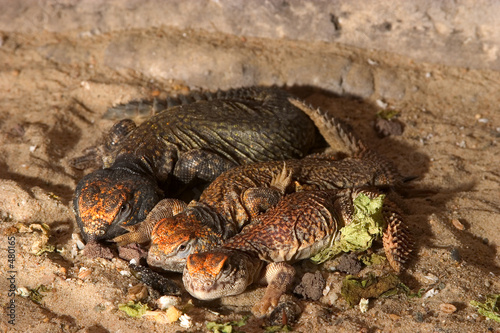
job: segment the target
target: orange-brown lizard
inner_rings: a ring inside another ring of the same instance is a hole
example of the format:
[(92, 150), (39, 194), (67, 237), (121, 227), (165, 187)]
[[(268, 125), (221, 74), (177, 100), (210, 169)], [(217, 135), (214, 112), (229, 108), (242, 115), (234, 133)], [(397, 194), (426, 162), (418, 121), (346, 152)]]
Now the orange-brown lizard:
[[(189, 255), (183, 274), (183, 282), (186, 289), (192, 296), (202, 300), (210, 300), (222, 297), (240, 294), (252, 283), (261, 282), (268, 284), (264, 298), (251, 309), (256, 316), (264, 316), (269, 308), (275, 306), (292, 281), (295, 271), (291, 264), (300, 260), (310, 258), (322, 250), (329, 247), (340, 238), (339, 232), (342, 227), (352, 222), (353, 212), (353, 200), (361, 192), (373, 198), (378, 192), (371, 190), (349, 189), (337, 191), (304, 191), (291, 194), (283, 198), (276, 206), (258, 217), (259, 222), (248, 226), (240, 233), (231, 238), (218, 248)], [(411, 240), (398, 212), (392, 205), (384, 203), (384, 215), (387, 225), (384, 235), (384, 249), (394, 270), (400, 271), (411, 250)]]

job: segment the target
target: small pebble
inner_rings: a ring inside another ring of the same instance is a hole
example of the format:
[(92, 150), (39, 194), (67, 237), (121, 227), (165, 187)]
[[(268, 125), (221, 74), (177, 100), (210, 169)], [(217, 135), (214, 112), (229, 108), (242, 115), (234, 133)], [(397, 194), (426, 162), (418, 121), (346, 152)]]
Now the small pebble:
[(394, 314), (390, 313), (392, 314), (388, 314), (388, 315), (390, 319), (395, 321), (401, 318), (399, 315)]
[(92, 272), (92, 270), (85, 267), (81, 267), (77, 276), (80, 280), (83, 280), (90, 276)]
[(452, 219), (451, 221), (454, 227), (459, 230), (464, 230), (465, 228), (463, 224), (457, 219)]
[(440, 311), (444, 313), (449, 314), (453, 313), (458, 309), (453, 304), (447, 303), (443, 303), (438, 307), (440, 307)]
[(83, 250), (85, 248), (85, 244), (82, 241), (78, 240), (76, 241), (76, 245), (79, 250)]
[(61, 274), (61, 276), (62, 274), (65, 278), (67, 274), (67, 269), (65, 267), (61, 267), (60, 266), (59, 271)]
[(85, 248), (85, 244), (83, 242), (80, 234), (78, 233), (73, 233), (71, 236), (74, 241), (75, 241), (76, 245), (79, 250), (83, 250)]
[(424, 276), (425, 279), (429, 281), (430, 284), (433, 284), (438, 282), (439, 278), (436, 276), (430, 273), (429, 274)]
[(336, 268), (340, 271), (344, 272), (348, 274), (355, 275), (361, 271), (362, 270), (362, 266), (358, 259), (357, 258), (357, 254), (354, 252), (351, 253), (342, 255), (339, 260)]
[(376, 102), (377, 106), (383, 109), (386, 109), (388, 105), (387, 103), (383, 102), (383, 101), (378, 99), (377, 101), (376, 99)]
[(458, 262), (461, 261), (461, 257), (458, 249), (456, 248), (452, 248), (451, 252), (450, 250), (450, 255), (453, 260)]
[(422, 313), (418, 312), (414, 314), (414, 319), (418, 322), (422, 322), (424, 321), (424, 317)]

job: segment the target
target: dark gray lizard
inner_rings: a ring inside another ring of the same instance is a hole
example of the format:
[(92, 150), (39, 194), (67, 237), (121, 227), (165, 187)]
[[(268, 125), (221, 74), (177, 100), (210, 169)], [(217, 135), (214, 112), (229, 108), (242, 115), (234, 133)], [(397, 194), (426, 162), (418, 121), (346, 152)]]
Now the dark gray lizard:
[(211, 181), (222, 172), (235, 166), (253, 162), (303, 157), (315, 143), (316, 130), (312, 121), (301, 110), (290, 103), (288, 92), (275, 88), (256, 87), (236, 89), (202, 96), (196, 94), (195, 101), (188, 104), (167, 108), (137, 127), (128, 119), (115, 125), (107, 145), (111, 152), (105, 159), (104, 168), (88, 174), (78, 183), (74, 198), (74, 207), (77, 222), (86, 241), (109, 240), (123, 233), (124, 227), (131, 226), (143, 220), (159, 201), (187, 184), (192, 184), (194, 180)]

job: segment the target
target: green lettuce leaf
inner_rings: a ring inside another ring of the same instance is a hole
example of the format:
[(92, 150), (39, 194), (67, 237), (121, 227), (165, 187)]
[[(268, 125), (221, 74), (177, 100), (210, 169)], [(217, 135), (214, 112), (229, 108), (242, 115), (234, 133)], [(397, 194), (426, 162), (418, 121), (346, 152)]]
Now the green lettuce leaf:
[(354, 212), (352, 222), (340, 229), (341, 238), (330, 247), (323, 250), (311, 258), (314, 263), (320, 264), (343, 252), (362, 251), (369, 249), (371, 247), (374, 240), (382, 235), (385, 224), (382, 213), (382, 208), (385, 195), (382, 194), (372, 199), (366, 195), (361, 193), (353, 200)]
[(486, 296), (486, 300), (483, 304), (477, 301), (470, 301), (470, 305), (477, 309), (478, 313), (490, 319), (495, 321), (500, 322), (500, 294), (492, 294)]

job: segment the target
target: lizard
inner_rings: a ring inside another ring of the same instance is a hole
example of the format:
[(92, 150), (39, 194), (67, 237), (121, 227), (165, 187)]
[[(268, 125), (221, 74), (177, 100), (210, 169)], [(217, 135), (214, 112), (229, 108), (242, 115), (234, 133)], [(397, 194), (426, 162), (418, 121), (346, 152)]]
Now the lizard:
[[(344, 190), (310, 191), (297, 192), (287, 195), (275, 206), (258, 217), (259, 223), (250, 224), (240, 233), (227, 240), (223, 245), (208, 251), (195, 253), (188, 256), (182, 279), (186, 290), (194, 297), (203, 300), (210, 300), (243, 293), (249, 285), (259, 282), (268, 284), (263, 298), (253, 307), (252, 312), (257, 316), (264, 316), (270, 307), (276, 306), (280, 297), (290, 285), (296, 272), (291, 264), (300, 260), (310, 258), (324, 249), (329, 247), (340, 238), (339, 229), (352, 222), (354, 198), (361, 192), (372, 199), (379, 193), (372, 189), (346, 189)], [(385, 252), (393, 268), (399, 272), (411, 251), (411, 241), (408, 231), (396, 207), (385, 199), (382, 212), (387, 225), (383, 238)]]
[[(256, 163), (234, 168), (223, 173), (203, 191), (198, 201), (191, 202), (184, 211), (176, 215), (172, 214), (164, 218), (148, 218), (146, 223), (139, 225), (129, 233), (114, 239), (121, 245), (131, 242), (145, 242), (151, 239), (151, 245), (148, 254), (148, 264), (162, 269), (181, 272), (184, 267), (187, 256), (191, 253), (205, 250), (221, 244), (251, 222), (253, 217), (276, 204), (287, 190), (295, 191), (287, 185), (292, 181), (301, 189), (338, 189), (368, 185), (381, 187), (398, 185), (404, 180), (393, 165), (382, 157), (365, 147), (361, 141), (339, 121), (307, 106), (297, 101), (296, 106), (302, 109), (313, 119), (328, 143), (335, 145), (339, 137), (344, 142), (347, 150), (352, 152), (354, 156), (338, 160), (326, 155), (315, 155), (299, 160), (276, 161)], [(154, 210), (159, 212), (171, 209), (167, 200), (161, 202)]]
[(311, 148), (318, 137), (314, 124), (301, 110), (287, 100), (292, 96), (284, 90), (273, 87), (254, 87), (235, 89), (204, 95), (194, 94), (192, 98), (185, 98), (186, 104), (168, 107), (137, 127), (130, 119), (123, 120), (111, 128), (106, 145), (107, 154), (103, 160), (104, 167), (84, 176), (76, 186), (73, 203), (77, 223), (86, 242), (107, 241), (125, 232), (125, 228), (144, 220), (153, 207), (163, 198), (172, 196), (177, 189), (192, 185), (195, 180), (212, 181), (222, 172), (235, 166), (253, 162), (303, 157)]

